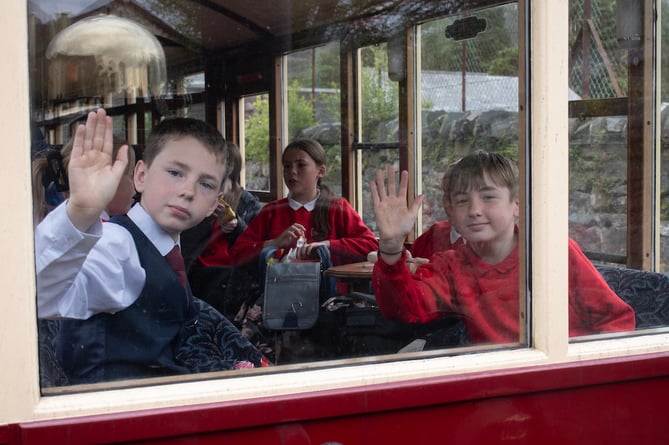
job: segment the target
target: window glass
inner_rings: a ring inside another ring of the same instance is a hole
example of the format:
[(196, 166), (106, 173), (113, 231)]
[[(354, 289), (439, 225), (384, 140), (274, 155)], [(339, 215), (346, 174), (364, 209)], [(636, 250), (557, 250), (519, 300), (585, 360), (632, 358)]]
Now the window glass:
[(304, 138), (317, 140), (327, 152), (327, 183), (337, 194), (341, 196), (341, 144), (340, 99), (341, 90), (339, 78), (339, 46), (336, 42), (327, 45), (289, 53), (285, 58), (287, 73), (287, 108), (288, 141)]
[(669, 129), (666, 118), (669, 102), (669, 51), (666, 50), (669, 48), (669, 1), (662, 0), (661, 5), (661, 16), (658, 21), (661, 31), (660, 30), (661, 40), (657, 43), (661, 46), (657, 53), (660, 57), (659, 63), (660, 69), (659, 85), (656, 87), (660, 89), (661, 135), (660, 141), (661, 165), (660, 223), (660, 253), (659, 270), (665, 273), (669, 272), (669, 203), (667, 199), (669, 192)]
[[(513, 3), (481, 10), (472, 15), (459, 15), (425, 23), (420, 28), (420, 85), (422, 112), (422, 191), (426, 197), (423, 204), (421, 233), (436, 222), (447, 219), (442, 202), (442, 179), (447, 166), (473, 150), (480, 149), (504, 153), (514, 159), (518, 159), (518, 84), (518, 6)], [(464, 35), (457, 34), (454, 28), (465, 19), (470, 21), (469, 29), (474, 30)], [(476, 33), (476, 24), (481, 27)]]
[[(627, 133), (628, 124), (626, 108), (622, 114), (614, 106), (626, 103), (628, 96), (628, 49), (619, 42), (616, 32), (616, 1), (570, 1), (570, 50), (569, 101), (581, 111), (570, 115), (570, 207), (569, 222), (570, 236), (579, 243), (590, 258), (625, 266), (627, 260), (627, 235), (628, 231), (627, 212), (627, 150), (628, 146)], [(640, 4), (631, 13), (638, 14), (643, 10)], [(596, 117), (590, 110), (601, 110)], [(593, 104), (600, 104), (598, 109)]]
[(240, 107), (242, 111), (244, 136), (243, 143), (240, 148), (244, 154), (246, 184), (245, 189), (256, 191), (269, 191), (270, 187), (269, 140), (269, 97), (267, 93), (245, 96), (240, 101)]
[(360, 68), (359, 77), (360, 113), (359, 120), (361, 129), (358, 140), (362, 144), (357, 152), (363, 190), (362, 199), (363, 218), (368, 227), (377, 234), (372, 202), (368, 184), (375, 176), (376, 169), (391, 164), (399, 171), (399, 128), (399, 83), (390, 79), (388, 60), (388, 43), (385, 42), (360, 48)]
[[(328, 183), (341, 195), (343, 171), (354, 170), (355, 178), (345, 178), (356, 184), (363, 221), (378, 235), (369, 186), (377, 168), (392, 164), (399, 170), (400, 115), (423, 122), (417, 140), (426, 174), (411, 181), (423, 181), (428, 197), (423, 210), (427, 224), (443, 219), (439, 179), (446, 165), (476, 149), (496, 151), (518, 161), (518, 92), (521, 75), (518, 71), (517, 7), (514, 3), (477, 10), (475, 15), (454, 11), (446, 19), (444, 9), (421, 13), (398, 6), (398, 17), (414, 14), (412, 21), (401, 22), (408, 28), (433, 16), (421, 28), (420, 46), (412, 49), (419, 54), (421, 109), (399, 111), (408, 90), (397, 70), (396, 47), (382, 41), (397, 33), (398, 24), (385, 15), (379, 26), (364, 26), (357, 18), (348, 32), (340, 28), (346, 17), (332, 25), (332, 43), (323, 44), (323, 34), (305, 40), (301, 47), (287, 48), (283, 35), (266, 48), (253, 35), (248, 60), (239, 61), (241, 44), (228, 46), (229, 51), (218, 48), (217, 31), (198, 19), (208, 12), (221, 29), (226, 19), (200, 3), (148, 0), (138, 2), (144, 10), (132, 25), (126, 9), (115, 4), (105, 8), (82, 0), (66, 11), (63, 3), (40, 0), (30, 3), (31, 36), (31, 81), (32, 119), (45, 136), (45, 144), (66, 143), (76, 123), (92, 109), (104, 106), (113, 117), (115, 132), (137, 139), (140, 152), (154, 125), (166, 117), (190, 117), (212, 121), (212, 104), (238, 104), (239, 113), (224, 124), (238, 140), (245, 166), (245, 190), (272, 193), (270, 179), (277, 166), (270, 165), (270, 96), (281, 74), (284, 102), (278, 116), (288, 133), (279, 135), (286, 141), (304, 137), (320, 140), (328, 155)], [(326, 303), (327, 313), (310, 332), (264, 332), (254, 338), (260, 315), (255, 309), (262, 300), (262, 287), (244, 297), (245, 316), (210, 319), (208, 306), (197, 306), (201, 316), (194, 330), (231, 323), (252, 339), (258, 352), (281, 351), (287, 363), (361, 357), (395, 356), (397, 352), (409, 350), (438, 350), (472, 344), (519, 345), (521, 327), (517, 277), (518, 263), (504, 277), (507, 288), (494, 282), (484, 302), (472, 297), (472, 307), (455, 309), (498, 320), (498, 291), (505, 293), (504, 324), (469, 331), (462, 318), (450, 317), (452, 311), (442, 311), (437, 317), (398, 321), (384, 318), (371, 295), (369, 265), (359, 265), (377, 245), (372, 235), (372, 247), (346, 264), (355, 263), (346, 275), (327, 275), (325, 282), (335, 299)], [(64, 379), (55, 354), (56, 332), (68, 332), (73, 323), (40, 318), (41, 375), (44, 387), (75, 383)], [(347, 83), (355, 125), (352, 167), (341, 163), (341, 53), (356, 54)], [(222, 289), (264, 281), (228, 271), (225, 279), (215, 274), (204, 278)], [(178, 358), (204, 372), (209, 370), (208, 354)], [(90, 23), (86, 33), (55, 46), (60, 34)], [(454, 29), (462, 29), (460, 19), (476, 27), (485, 24), (478, 35), (461, 36)], [(146, 58), (137, 63), (126, 58), (131, 43), (139, 46)], [(73, 348), (67, 362), (75, 363), (79, 349)], [(363, 7), (351, 17), (376, 13)], [(95, 43), (94, 48), (80, 48), (81, 39)], [(517, 216), (506, 218), (506, 227), (514, 228)], [(274, 63), (279, 52), (285, 56), (280, 69)], [(245, 368), (249, 363), (229, 363), (231, 369)], [(507, 210), (514, 206), (508, 189)], [(117, 37), (138, 34), (129, 42)], [(180, 172), (169, 169), (170, 176), (178, 177)], [(59, 339), (76, 345), (75, 338)], [(114, 31), (120, 20), (123, 32)], [(331, 250), (333, 263), (338, 252)]]
[[(652, 10), (652, 2), (638, 2), (603, 0), (569, 1), (569, 174), (570, 296), (581, 291), (592, 304), (590, 324), (594, 327), (585, 333), (576, 319), (576, 304), (570, 301), (570, 337), (577, 337), (589, 333), (626, 331), (658, 327), (664, 323), (656, 315), (662, 309), (658, 296), (667, 284), (666, 275), (654, 272), (665, 269), (666, 260), (660, 246), (665, 244), (662, 229), (656, 222), (664, 220), (664, 206), (658, 198), (665, 195), (666, 182), (661, 184), (660, 197), (656, 192), (659, 178), (656, 174), (656, 139), (653, 129), (659, 109), (654, 98), (653, 62), (645, 56), (652, 54), (655, 43), (643, 12)], [(597, 300), (603, 296), (590, 288), (602, 276), (618, 299), (610, 299), (605, 305)], [(586, 263), (594, 264), (598, 273), (590, 278), (583, 271)]]

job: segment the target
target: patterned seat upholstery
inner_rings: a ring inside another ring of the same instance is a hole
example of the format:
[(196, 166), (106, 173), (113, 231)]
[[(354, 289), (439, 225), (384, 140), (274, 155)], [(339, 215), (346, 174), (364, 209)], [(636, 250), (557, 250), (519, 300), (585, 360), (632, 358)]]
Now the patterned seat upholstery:
[(663, 326), (669, 326), (669, 276), (659, 273), (623, 268), (604, 266), (596, 266), (613, 291), (634, 309), (636, 317), (636, 328), (640, 329)]
[[(239, 361), (249, 361), (259, 364), (261, 360), (261, 354), (239, 331), (235, 326), (209, 304), (195, 297), (195, 303), (200, 310), (199, 319), (193, 333), (178, 348), (176, 352), (177, 359), (188, 366), (192, 372), (206, 372), (233, 369)], [(68, 384), (68, 380), (59, 363), (56, 356), (56, 339), (60, 325), (59, 320), (39, 320), (38, 325), (40, 372), (40, 383), (42, 387), (64, 386)]]

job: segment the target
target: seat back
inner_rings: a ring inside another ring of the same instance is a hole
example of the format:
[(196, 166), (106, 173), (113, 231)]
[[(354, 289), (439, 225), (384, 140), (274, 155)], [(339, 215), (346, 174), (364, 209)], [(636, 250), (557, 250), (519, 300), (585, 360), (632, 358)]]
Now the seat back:
[(664, 326), (669, 326), (669, 276), (659, 273), (640, 270), (597, 265), (597, 268), (614, 292), (634, 309), (636, 318), (636, 328), (640, 329)]

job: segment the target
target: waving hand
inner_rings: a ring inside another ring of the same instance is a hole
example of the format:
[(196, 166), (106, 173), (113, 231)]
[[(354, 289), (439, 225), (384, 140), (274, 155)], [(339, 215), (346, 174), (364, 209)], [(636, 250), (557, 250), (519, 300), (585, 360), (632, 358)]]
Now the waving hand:
[(401, 253), (405, 238), (412, 228), (416, 220), (418, 212), (423, 200), (423, 195), (418, 196), (409, 207), (407, 203), (408, 171), (401, 171), (399, 186), (396, 192), (395, 177), (393, 166), (387, 166), (388, 178), (386, 191), (384, 174), (382, 170), (377, 170), (375, 180), (370, 183), (372, 198), (377, 225), (380, 237), (379, 244), (379, 250), (387, 259), (399, 257), (395, 255), (385, 255), (391, 253)]
[(85, 126), (81, 125), (77, 128), (68, 169), (70, 195), (67, 204), (67, 212), (73, 224), (80, 230), (85, 231), (99, 218), (101, 213), (114, 196), (124, 172), (128, 161), (127, 146), (122, 146), (115, 161), (113, 157), (113, 150), (112, 122), (103, 109), (99, 109), (95, 112), (89, 112)]

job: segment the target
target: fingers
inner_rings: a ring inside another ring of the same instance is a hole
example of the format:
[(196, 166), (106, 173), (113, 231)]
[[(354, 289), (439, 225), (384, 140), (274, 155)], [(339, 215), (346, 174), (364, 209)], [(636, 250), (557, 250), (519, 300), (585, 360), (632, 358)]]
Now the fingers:
[(388, 184), (387, 187), (388, 191), (388, 195), (392, 197), (396, 196), (395, 189), (395, 173), (392, 164), (389, 164), (387, 167)]
[[(107, 116), (105, 110), (101, 108), (96, 111), (92, 111), (88, 113), (86, 124), (85, 123), (83, 137), (81, 141), (81, 147), (83, 151), (93, 150), (98, 151), (112, 152), (113, 142), (113, 123), (110, 117)], [(77, 130), (77, 136), (79, 136), (79, 127)]]
[(417, 216), (421, 205), (424, 199), (424, 195), (420, 194), (422, 195), (417, 196), (413, 202), (412, 203), (409, 209), (412, 215)]
[(83, 147), (86, 134), (86, 129), (85, 125), (78, 125), (76, 129), (74, 139), (71, 157), (76, 158), (81, 155), (84, 150)]
[[(115, 174), (120, 176), (125, 174), (125, 170), (128, 163), (128, 152), (129, 148), (127, 144), (119, 148), (116, 158), (113, 163), (112, 168)], [(110, 152), (111, 154), (111, 147)]]
[(374, 204), (385, 200), (389, 197), (392, 198), (400, 196), (406, 196), (408, 185), (408, 173), (406, 170), (401, 172), (399, 188), (396, 190), (394, 166), (388, 164), (387, 173), (388, 178), (386, 187), (383, 170), (378, 169), (374, 180), (370, 182), (370, 188), (372, 195), (372, 200)]

